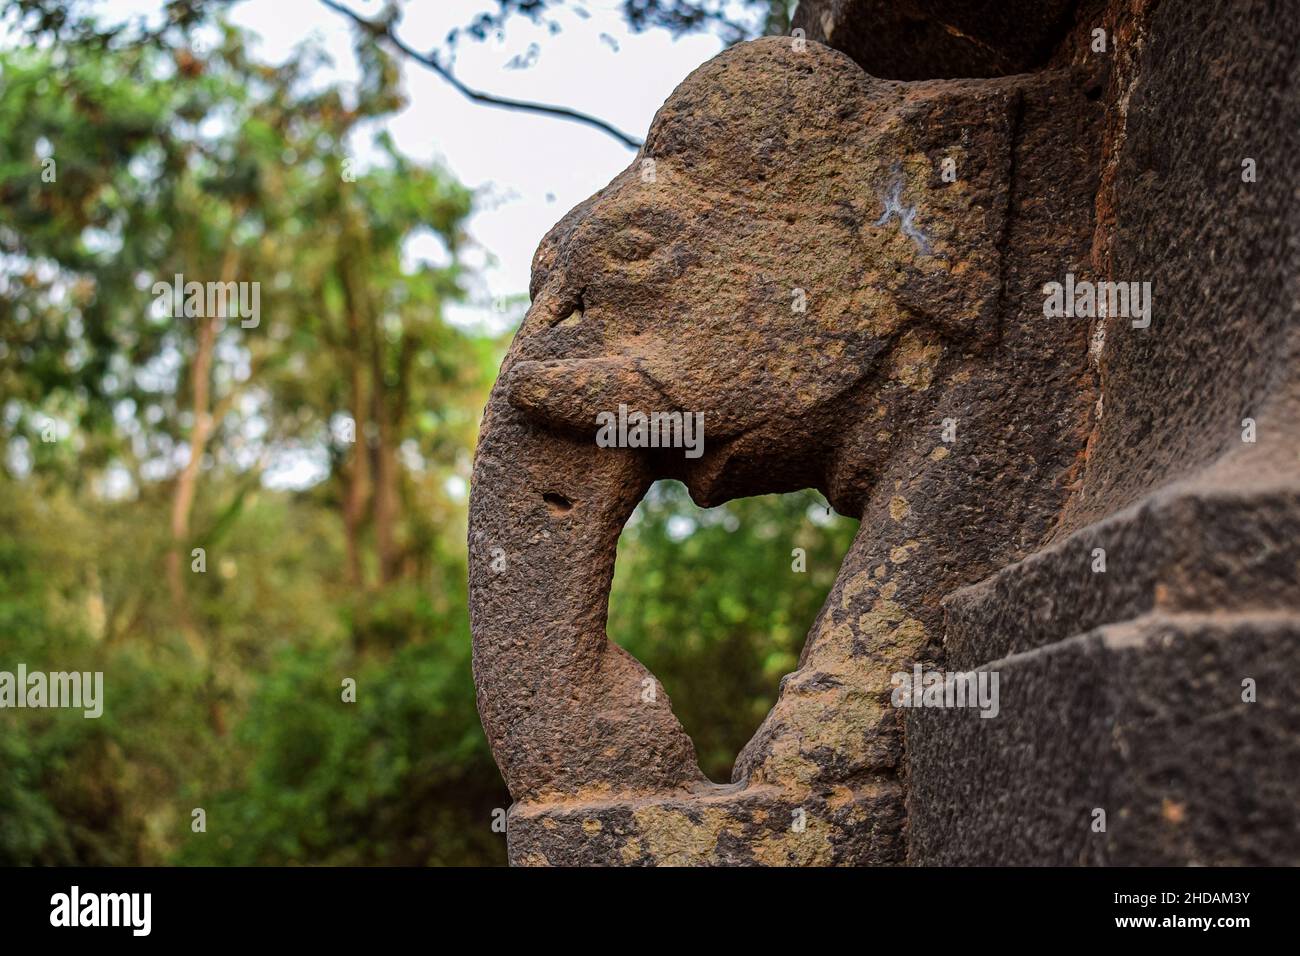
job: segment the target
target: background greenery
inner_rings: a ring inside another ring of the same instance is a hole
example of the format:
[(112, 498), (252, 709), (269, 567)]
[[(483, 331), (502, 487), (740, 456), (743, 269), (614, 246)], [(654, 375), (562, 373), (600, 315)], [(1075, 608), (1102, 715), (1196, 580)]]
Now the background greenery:
[[(50, 710), (0, 710), (0, 864), (501, 864), (505, 839), (491, 830), (492, 810), (509, 804), (475, 714), (466, 608), (465, 499), (477, 422), (507, 339), (448, 325), (442, 308), (466, 295), (464, 224), (477, 198), (440, 169), (402, 157), (383, 136), (383, 120), (403, 106), (396, 63), (363, 36), (361, 88), (343, 92), (311, 48), (279, 67), (252, 61), (241, 33), (223, 25), (220, 45), (199, 55), (186, 40), (193, 24), (222, 22), (196, 4), (178, 4), (167, 32), (125, 40), (43, 4), (10, 5), (45, 42), (0, 54), (0, 670), (103, 670), (107, 701), (101, 720)], [(655, 486), (621, 539), (609, 631), (660, 676), (711, 777), (721, 780), (773, 701), (855, 530), (810, 492), (698, 511), (678, 484)], [(153, 308), (152, 282), (175, 275), (261, 281), (261, 325), (166, 317)], [(357, 127), (376, 136), (382, 162), (351, 168), (345, 141)], [(448, 253), (441, 264), (411, 262), (402, 252), (412, 237), (432, 232)], [(309, 464), (311, 483), (276, 481), (292, 462)], [(808, 573), (791, 572), (792, 548), (807, 549)], [(357, 703), (341, 701), (342, 678), (357, 680)], [(207, 833), (191, 832), (192, 808), (207, 811)]]

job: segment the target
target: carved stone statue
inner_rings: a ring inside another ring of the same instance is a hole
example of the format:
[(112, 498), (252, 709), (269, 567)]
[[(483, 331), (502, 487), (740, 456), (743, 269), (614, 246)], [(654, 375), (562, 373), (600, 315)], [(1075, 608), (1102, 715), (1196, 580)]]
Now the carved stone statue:
[[(1029, 73), (973, 79), (879, 80), (847, 55), (817, 43), (771, 37), (731, 48), (691, 74), (661, 108), (634, 163), (550, 231), (534, 258), (530, 307), (486, 409), (475, 467), (470, 519), (471, 609), (479, 708), (487, 735), (515, 803), (509, 815), (510, 858), (515, 864), (898, 863), (913, 858), (948, 852), (915, 828), (929, 806), (909, 806), (909, 773), (921, 795), (930, 781), (907, 757), (926, 720), (897, 707), (895, 675), (957, 659), (945, 636), (945, 600), (1075, 531), (1104, 512), (1082, 499), (1101, 407), (1099, 351), (1124, 317), (1047, 318), (1043, 285), (1096, 272), (1099, 196), (1109, 173), (1102, 150), (1113, 144), (1100, 91), (1110, 68), (1080, 57)], [(818, 488), (839, 512), (862, 519), (859, 533), (779, 699), (724, 784), (707, 780), (661, 686), (605, 633), (617, 536), (650, 483), (675, 477), (702, 507), (744, 496)], [(703, 452), (695, 458), (676, 448), (612, 448), (596, 443), (599, 416), (620, 412), (703, 414)], [(917, 739), (916, 752), (936, 750), (935, 736)], [(967, 671), (992, 659), (966, 654)]]

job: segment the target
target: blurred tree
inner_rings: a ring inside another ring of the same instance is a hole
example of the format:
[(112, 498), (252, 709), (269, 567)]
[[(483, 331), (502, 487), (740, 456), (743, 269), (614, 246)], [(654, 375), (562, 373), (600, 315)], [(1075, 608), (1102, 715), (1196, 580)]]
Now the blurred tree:
[[(442, 49), (425, 45), (418, 49), (398, 34), (403, 5), (390, 0), (378, 15), (366, 16), (343, 0), (320, 0), (324, 6), (347, 17), (357, 26), (360, 41), (386, 45), (435, 73), (472, 101), (492, 106), (538, 113), (579, 122), (605, 132), (630, 148), (638, 149), (642, 142), (605, 121), (572, 108), (498, 96), (468, 87), (454, 72), (455, 50), (463, 37), (481, 41), (492, 35), (502, 35), (511, 19), (522, 18), (545, 24), (552, 35), (565, 29), (558, 15), (563, 10), (585, 20), (591, 15), (585, 3), (560, 0), (496, 0), (496, 9), (478, 13), (468, 24), (450, 29)], [(630, 29), (637, 33), (652, 28), (665, 29), (675, 36), (708, 30), (717, 33), (727, 45), (762, 35), (786, 34), (796, 0), (623, 0), (621, 10)]]
[[(395, 65), (383, 51), (367, 46), (356, 92), (319, 82), (320, 55), (307, 48), (278, 68), (251, 61), (240, 33), (219, 23), (221, 43), (202, 53), (182, 28), (118, 47), (90, 35), (52, 47), (0, 52), (0, 383), (4, 390), (0, 494), (16, 508), (0, 609), (21, 631), (0, 632), (0, 659), (108, 670), (112, 719), (76, 724), (25, 714), (0, 713), (8, 761), (0, 769), (0, 809), (19, 807), (26, 822), (0, 848), (9, 861), (152, 861), (190, 843), (187, 800), (275, 818), (262, 778), (279, 754), (277, 727), (297, 724), (280, 706), (338, 711), (325, 729), (348, 725), (367, 751), (380, 729), (328, 689), (340, 672), (366, 673), (407, 710), (430, 693), (426, 718), (395, 734), (388, 777), (371, 796), (394, 803), (367, 837), (379, 846), (420, 836), (424, 862), (445, 861), (452, 845), (481, 861), (500, 860), (500, 838), (488, 829), (491, 809), (505, 801), (474, 713), (465, 623), (464, 493), (475, 426), (502, 343), (456, 330), (441, 320), (443, 304), (461, 297), (463, 226), (473, 197), (438, 168), (410, 162), (380, 134), (374, 162), (363, 168), (348, 155), (355, 134), (402, 107)], [(171, 285), (180, 282), (257, 283), (254, 316), (203, 299), (195, 313), (167, 309), (154, 284)], [(87, 818), (69, 803), (89, 793), (122, 795), (94, 817), (95, 849), (75, 837)], [(307, 663), (333, 667), (302, 684), (323, 690), (324, 702), (279, 693)], [(410, 242), (431, 235), (446, 252), (437, 264), (411, 258)], [(58, 754), (94, 765), (76, 784), (61, 772)], [(275, 491), (275, 470), (293, 464), (299, 491)], [(19, 724), (37, 732), (24, 741), (12, 735)], [(440, 837), (434, 818), (457, 827)]]
[[(637, 32), (652, 28), (667, 30), (675, 36), (706, 30), (715, 30), (728, 45), (759, 35), (780, 35), (788, 32), (791, 16), (797, 0), (621, 0), (621, 11), (630, 28)], [(511, 18), (520, 17), (547, 23), (556, 32), (563, 28), (556, 14), (566, 8), (580, 17), (589, 16), (586, 3), (561, 0), (495, 0), (496, 8), (476, 15), (466, 26), (453, 29), (447, 43), (454, 44), (463, 34), (480, 40), (504, 28)]]

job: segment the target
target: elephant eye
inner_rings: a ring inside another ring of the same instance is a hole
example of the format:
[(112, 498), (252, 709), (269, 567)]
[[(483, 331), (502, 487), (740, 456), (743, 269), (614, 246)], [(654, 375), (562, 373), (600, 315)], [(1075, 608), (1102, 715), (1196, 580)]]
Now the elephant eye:
[(657, 244), (653, 236), (639, 229), (629, 228), (620, 231), (612, 239), (612, 251), (615, 256), (627, 261), (632, 261), (646, 258), (653, 252)]

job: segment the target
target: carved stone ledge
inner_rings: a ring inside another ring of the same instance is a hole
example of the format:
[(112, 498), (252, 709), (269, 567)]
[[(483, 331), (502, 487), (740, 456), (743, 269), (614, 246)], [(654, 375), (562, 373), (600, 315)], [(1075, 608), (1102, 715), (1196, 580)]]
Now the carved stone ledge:
[(1300, 636), (1300, 484), (1258, 482), (1227, 489), (1206, 476), (1168, 488), (950, 596), (944, 648), (946, 669), (998, 674), (999, 714), (990, 720), (971, 710), (912, 708), (907, 717), (909, 860), (923, 865), (970, 864), (1224, 865), (1300, 863), (1295, 787), (1300, 778), (1300, 690), (1293, 673)]
[[(1155, 612), (981, 665), (999, 674), (1000, 712), (994, 720), (969, 709), (913, 709), (908, 716), (910, 863), (925, 865), (1300, 865), (1300, 831), (1296, 826), (1296, 781), (1300, 779), (1300, 700), (1293, 667), (1300, 634), (1300, 613), (1293, 611), (1170, 614)], [(1257, 700), (1242, 700), (1247, 677), (1255, 684)]]
[(902, 785), (895, 779), (881, 779), (854, 789), (837, 785), (818, 793), (736, 785), (705, 785), (690, 792), (616, 796), (600, 800), (516, 804), (510, 813), (508, 830), (511, 861), (524, 865), (630, 865), (645, 866), (754, 865), (791, 866), (861, 865), (903, 858)]
[[(947, 666), (959, 670), (1039, 648), (1092, 629), (1154, 613), (1165, 614), (1291, 611), (1300, 614), (1300, 485), (1278, 485), (1270, 487), (1172, 487), (1085, 529), (974, 586), (958, 590), (948, 598), (944, 647)], [(1104, 571), (1092, 570), (1104, 558)]]

